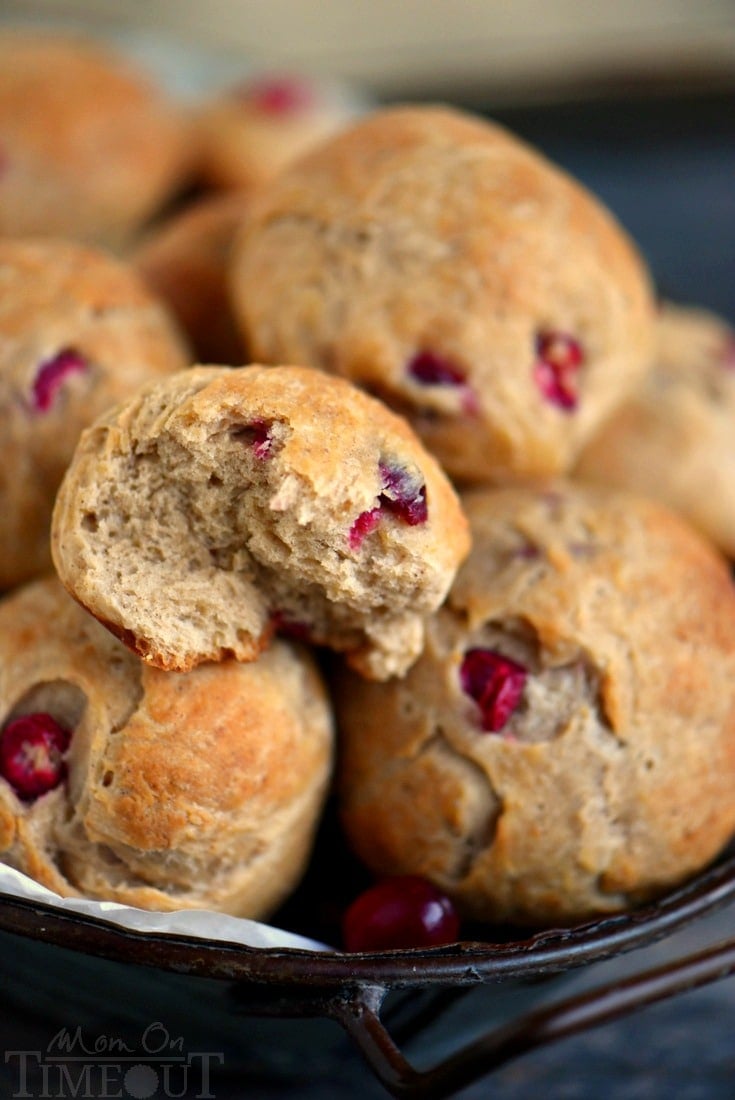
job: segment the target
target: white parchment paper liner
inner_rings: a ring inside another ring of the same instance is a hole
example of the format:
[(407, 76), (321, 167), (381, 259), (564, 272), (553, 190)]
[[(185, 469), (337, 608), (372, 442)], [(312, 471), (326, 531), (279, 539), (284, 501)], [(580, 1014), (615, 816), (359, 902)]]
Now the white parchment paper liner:
[(175, 934), (236, 944), (262, 949), (291, 948), (306, 950), (333, 950), (322, 943), (260, 922), (204, 910), (179, 910), (165, 913), (143, 910), (112, 902), (102, 902), (79, 898), (63, 898), (16, 870), (5, 865), (0, 865), (0, 892), (31, 901), (49, 905), (64, 912), (77, 913), (138, 932)]

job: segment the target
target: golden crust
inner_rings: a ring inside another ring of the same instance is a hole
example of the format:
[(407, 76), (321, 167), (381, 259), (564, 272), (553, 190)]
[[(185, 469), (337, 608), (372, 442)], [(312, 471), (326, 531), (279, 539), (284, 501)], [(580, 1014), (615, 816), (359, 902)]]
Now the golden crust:
[[(53, 499), (82, 429), (111, 405), (133, 393), (143, 382), (186, 367), (190, 358), (183, 339), (166, 312), (129, 267), (103, 251), (72, 242), (48, 239), (0, 240), (0, 438), (5, 456), (0, 481), (0, 505), (4, 518), (4, 536), (0, 558), (0, 589), (10, 587), (50, 569), (49, 530)], [(64, 378), (45, 407), (37, 408), (33, 390), (43, 367), (57, 355), (70, 351), (81, 357), (86, 366)]]
[(154, 294), (167, 304), (187, 334), (200, 362), (240, 365), (248, 361), (232, 315), (229, 297), (229, 271), (231, 244), (246, 213), (250, 198), (249, 191), (239, 191), (200, 200), (154, 228), (133, 252), (132, 262)]
[(344, 126), (355, 115), (355, 106), (343, 91), (303, 77), (285, 78), (263, 78), (278, 93), (275, 84), (282, 85), (288, 97), (290, 85), (295, 95), (293, 108), (276, 111), (265, 109), (258, 104), (258, 92), (263, 90), (264, 82), (259, 78), (228, 90), (205, 104), (196, 112), (193, 120), (198, 150), (197, 167), (199, 176), (208, 186), (227, 189), (260, 187), (266, 184), (292, 161)]
[(258, 917), (273, 909), (292, 888), (304, 868), (331, 771), (332, 744), (331, 713), (316, 667), (305, 651), (278, 640), (259, 662), (247, 666), (228, 662), (182, 675), (146, 668), (68, 598), (54, 578), (28, 586), (0, 603), (0, 710), (4, 719), (41, 709), (73, 731), (67, 783), (32, 803), (20, 803), (7, 782), (0, 780), (0, 857), (63, 895), (80, 894), (154, 908), (203, 907)]
[[(346, 376), (401, 409), (452, 477), (478, 482), (567, 471), (586, 438), (632, 388), (650, 361), (653, 336), (653, 300), (648, 276), (637, 250), (608, 212), (580, 186), (502, 128), (442, 107), (380, 110), (334, 138), (281, 174), (254, 204), (234, 251), (232, 278), (234, 306), (251, 353), (262, 362), (301, 362)], [(576, 409), (560, 408), (546, 397), (534, 377), (537, 338), (552, 331), (577, 339), (584, 357)], [(412, 356), (423, 351), (441, 357), (464, 378), (463, 385), (425, 384), (407, 369)]]
[(697, 307), (663, 304), (657, 323), (657, 350), (654, 365), (631, 396), (598, 431), (582, 453), (577, 466), (578, 476), (657, 498), (684, 516), (733, 559), (735, 555), (735, 332), (723, 319)]
[[(252, 367), (237, 369), (198, 367), (147, 387), (84, 434), (57, 497), (52, 535), (52, 553), (60, 577), (74, 597), (155, 667), (181, 670), (231, 654), (239, 660), (254, 660), (273, 631), (274, 617), (303, 626), (312, 640), (346, 651), (368, 676), (400, 674), (420, 652), (424, 617), (439, 606), (469, 545), (466, 521), (449, 481), (403, 420), (343, 380), (300, 367)], [(412, 524), (382, 505), (384, 465), (425, 495), (427, 516)], [(253, 445), (250, 434), (259, 427), (268, 434), (265, 454)], [(366, 516), (374, 518), (358, 538), (352, 532)]]
[(168, 101), (150, 79), (109, 49), (85, 39), (5, 29), (0, 37), (0, 138), (3, 156), (3, 200), (0, 209), (0, 234), (9, 235), (56, 234), (109, 243), (117, 242), (148, 217), (182, 181), (191, 155), (188, 126), (182, 114)]
[[(466, 912), (479, 919), (547, 924), (621, 909), (672, 887), (715, 857), (735, 831), (735, 707), (731, 687), (735, 661), (735, 596), (725, 562), (695, 532), (662, 506), (625, 494), (558, 483), (537, 488), (477, 491), (463, 496), (473, 535), (473, 549), (443, 608), (428, 626), (425, 653), (403, 681), (381, 686), (346, 680), (338, 701), (341, 742), (341, 796), (344, 825), (357, 852), (379, 873), (423, 873), (450, 893)], [(460, 670), (467, 650), (487, 648), (519, 663), (528, 671), (521, 700), (499, 733), (483, 731), (479, 706), (461, 689)]]

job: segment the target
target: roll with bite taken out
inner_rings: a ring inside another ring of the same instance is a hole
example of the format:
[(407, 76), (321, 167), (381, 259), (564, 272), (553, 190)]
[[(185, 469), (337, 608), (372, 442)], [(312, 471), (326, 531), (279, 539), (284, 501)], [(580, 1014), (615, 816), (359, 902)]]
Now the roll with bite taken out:
[(237, 369), (198, 367), (147, 388), (92, 427), (80, 442), (56, 501), (52, 539), (53, 558), (62, 581), (77, 599), (147, 661), (162, 668), (183, 670), (208, 660), (255, 658), (279, 628), (347, 653), (352, 664), (376, 679), (402, 674), (422, 650), (424, 618), (440, 605), (469, 544), (466, 522), (453, 488), (403, 420), (345, 381), (307, 368), (251, 366)]

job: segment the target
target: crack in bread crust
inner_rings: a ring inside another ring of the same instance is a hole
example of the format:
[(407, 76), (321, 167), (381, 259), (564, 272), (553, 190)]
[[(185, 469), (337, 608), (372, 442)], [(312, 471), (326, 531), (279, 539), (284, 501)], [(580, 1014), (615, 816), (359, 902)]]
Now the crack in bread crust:
[[(735, 595), (726, 563), (682, 521), (650, 501), (602, 489), (559, 483), (540, 487), (476, 490), (462, 496), (475, 542), (444, 606), (427, 624), (427, 644), (421, 657), (402, 681), (370, 685), (351, 678), (336, 693), (342, 740), (340, 787), (342, 819), (354, 849), (376, 872), (421, 873), (446, 890), (466, 914), (480, 921), (507, 921), (541, 925), (570, 922), (629, 907), (671, 888), (713, 858), (735, 833), (735, 708), (731, 688), (735, 667)], [(496, 690), (496, 656), (522, 669), (524, 677), (500, 728), (484, 729), (483, 692)], [(491, 827), (483, 837), (479, 790), (492, 793)], [(462, 667), (471, 649), (485, 656), (463, 680)], [(533, 554), (515, 554), (518, 545), (532, 545)], [(575, 552), (581, 538), (594, 552)]]

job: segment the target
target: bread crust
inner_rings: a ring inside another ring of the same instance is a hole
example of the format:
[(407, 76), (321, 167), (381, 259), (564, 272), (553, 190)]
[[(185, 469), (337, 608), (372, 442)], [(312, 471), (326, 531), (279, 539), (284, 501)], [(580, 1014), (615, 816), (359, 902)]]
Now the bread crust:
[[(167, 312), (129, 266), (100, 249), (61, 239), (0, 240), (0, 441), (5, 456), (0, 473), (0, 508), (3, 514), (3, 539), (0, 545), (0, 591), (50, 570), (49, 529), (54, 497), (82, 430), (110, 406), (131, 395), (146, 381), (183, 369), (191, 359), (185, 340)], [(54, 360), (67, 355), (77, 364), (44, 389), (44, 371), (53, 370)]]
[[(466, 914), (481, 920), (549, 925), (621, 910), (670, 889), (714, 858), (735, 831), (735, 704), (731, 687), (735, 660), (735, 596), (726, 563), (699, 535), (661, 505), (610, 490), (556, 483), (534, 489), (480, 490), (462, 496), (475, 542), (442, 610), (428, 623), (425, 653), (404, 680), (378, 686), (349, 677), (338, 687), (337, 710), (341, 741), (341, 803), (344, 826), (357, 853), (377, 872), (425, 874), (453, 897)], [(519, 663), (527, 673), (521, 697), (500, 730), (484, 730), (482, 710), (463, 687), (462, 668), (468, 650), (485, 648)]]
[(654, 364), (632, 394), (585, 447), (576, 466), (579, 477), (657, 498), (684, 516), (730, 557), (735, 557), (735, 335), (730, 325), (712, 312), (697, 307), (663, 303), (657, 322), (657, 349)]
[[(238, 369), (197, 367), (145, 388), (83, 435), (56, 500), (51, 549), (59, 576), (75, 598), (146, 660), (159, 668), (184, 670), (207, 660), (256, 658), (278, 625), (296, 629), (312, 641), (345, 651), (363, 673), (379, 678), (402, 673), (420, 653), (424, 618), (439, 606), (469, 545), (466, 521), (452, 486), (403, 420), (344, 381), (307, 368), (251, 366)], [(411, 523), (395, 510), (386, 478), (394, 477), (425, 504), (425, 514)]]
[[(261, 362), (300, 362), (344, 376), (382, 397), (405, 415), (453, 478), (480, 483), (565, 472), (593, 431), (631, 389), (651, 361), (653, 333), (653, 297), (645, 265), (631, 241), (609, 213), (575, 181), (499, 126), (446, 108), (426, 106), (379, 110), (324, 144), (280, 175), (253, 206), (234, 251), (232, 278), (234, 307), (252, 355)], [(538, 342), (551, 333), (574, 339), (583, 362), (574, 376), (575, 406), (561, 406), (545, 393), (537, 378)], [(444, 369), (444, 381), (416, 374), (411, 365), (417, 355), (428, 355)]]
[(233, 317), (229, 297), (229, 268), (232, 242), (245, 215), (249, 201), (249, 191), (238, 191), (199, 200), (154, 227), (138, 245), (131, 256), (132, 263), (155, 295), (168, 306), (189, 338), (199, 362), (242, 366), (248, 360)]
[(10, 718), (42, 710), (72, 732), (67, 782), (32, 802), (21, 802), (5, 779), (0, 778), (0, 858), (63, 896), (83, 895), (152, 909), (207, 908), (252, 917), (268, 915), (289, 892), (304, 870), (331, 775), (333, 744), (331, 709), (314, 661), (303, 647), (278, 639), (257, 663), (209, 665), (185, 674), (165, 673), (144, 665), (71, 600), (54, 577), (28, 585), (0, 603), (0, 713), (3, 727)]
[(150, 77), (111, 50), (86, 38), (16, 29), (0, 33), (0, 134), (2, 138), (3, 201), (0, 205), (0, 236), (61, 235), (103, 244), (120, 244), (181, 185), (188, 172), (192, 153), (190, 130), (184, 114), (166, 98)]

